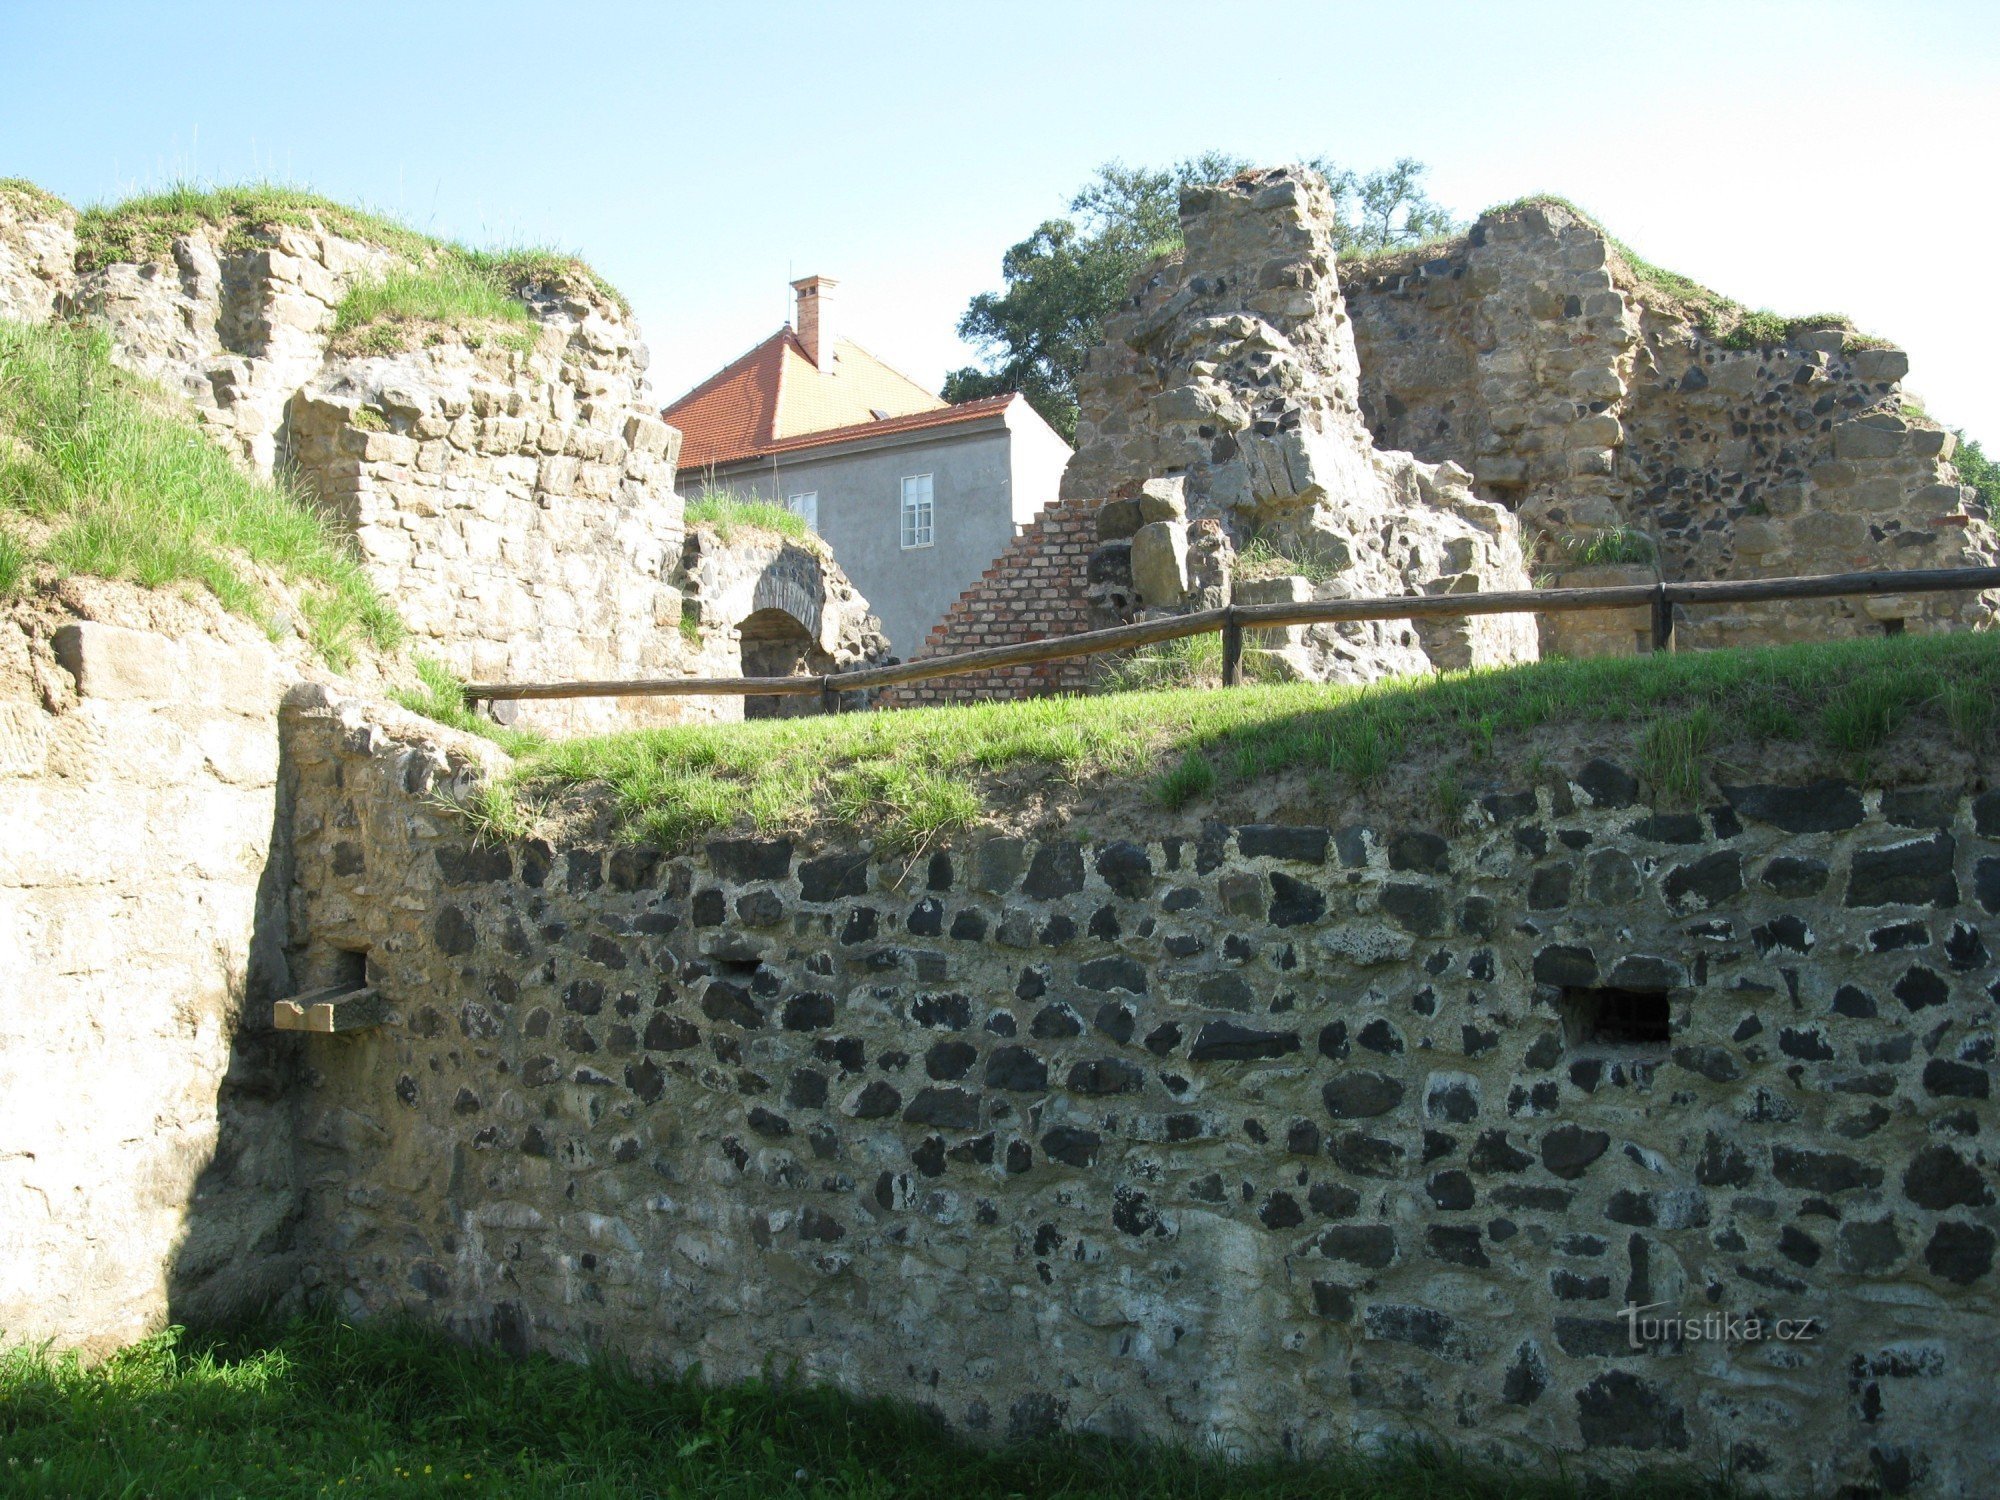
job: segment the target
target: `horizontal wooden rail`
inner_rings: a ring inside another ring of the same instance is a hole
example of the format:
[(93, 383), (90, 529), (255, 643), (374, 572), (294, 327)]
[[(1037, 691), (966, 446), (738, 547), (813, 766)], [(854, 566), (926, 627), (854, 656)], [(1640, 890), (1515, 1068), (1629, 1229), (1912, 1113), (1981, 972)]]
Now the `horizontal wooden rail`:
[(831, 695), (1018, 666), (1073, 659), (1219, 631), (1225, 634), (1225, 656), (1240, 659), (1241, 631), (1329, 623), (1628, 608), (1651, 608), (1658, 638), (1673, 607), (2000, 588), (2000, 566), (1817, 575), (1790, 578), (1622, 585), (1610, 587), (1405, 596), (1233, 606), (1054, 638), (818, 676), (739, 678), (669, 678), (541, 683), (474, 683), (463, 689), (467, 702), (602, 697), (709, 695), (780, 696)]

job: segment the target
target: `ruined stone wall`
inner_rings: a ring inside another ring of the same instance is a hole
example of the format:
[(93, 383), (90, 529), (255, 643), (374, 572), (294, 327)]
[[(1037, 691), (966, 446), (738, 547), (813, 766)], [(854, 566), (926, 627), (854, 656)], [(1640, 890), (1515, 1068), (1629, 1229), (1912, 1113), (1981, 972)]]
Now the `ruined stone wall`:
[[(1994, 917), (2000, 914), (2000, 795), (1951, 780), (1884, 791), (1833, 781), (1736, 787), (1698, 811), (1649, 807), (1616, 748), (1491, 789), (1456, 828), (1358, 800), (1320, 822), (1209, 823), (1136, 810), (1079, 834), (977, 835), (906, 859), (845, 839), (719, 838), (686, 855), (640, 846), (479, 844), (432, 799), (465, 790), (469, 765), (355, 706), (301, 701), (286, 724), (300, 827), (290, 917), (302, 967), (359, 948), (392, 1013), (379, 1033), (311, 1040), (301, 1109), (311, 1281), (356, 1315), (408, 1313), (513, 1349), (607, 1349), (728, 1380), (794, 1360), (803, 1376), (931, 1405), (956, 1426), (994, 1438), (1071, 1427), (1272, 1451), (1413, 1432), (1520, 1455), (1683, 1459), (1780, 1484), (1979, 1493), (2000, 1453), (1987, 1390), (1995, 1357)], [(1665, 1336), (1631, 1349), (1621, 1306), (1815, 1321), (1808, 1340)]]
[(173, 237), (165, 260), (141, 263), (115, 263), (82, 271), (75, 279), (68, 310), (106, 329), (117, 361), (186, 397), (207, 429), (252, 469), (269, 475), (285, 451), (285, 413), (294, 394), (320, 369), (340, 301), (357, 280), (378, 276), (401, 259), (388, 251), (311, 227), (273, 226), (234, 237), (208, 227)]
[(0, 1338), (108, 1351), (173, 1322), (244, 1314), (294, 1285), (290, 1232), (296, 1219), (285, 1053), (271, 1044), (270, 1001), (285, 983), (282, 917), (285, 882), (270, 866), (289, 846), (276, 840), (280, 659), (253, 626), (216, 617), (197, 629), (157, 630), (116, 591), (99, 619), (16, 603), (0, 621), (0, 1224)]
[(33, 323), (46, 322), (74, 281), (74, 212), (64, 205), (0, 183), (0, 318)]
[[(1087, 594), (1089, 560), (1097, 545), (1096, 500), (1051, 501), (1022, 531), (929, 634), (919, 657), (947, 655), (994, 646), (1024, 643), (1079, 633), (1091, 625)], [(1081, 692), (1093, 681), (1093, 665), (1087, 658), (1004, 669), (887, 689), (877, 696), (877, 707), (909, 707)]]
[[(1707, 333), (1686, 306), (1642, 278), (1600, 228), (1556, 202), (1536, 202), (1484, 215), (1460, 240), (1354, 266), (1345, 285), (1360, 360), (1362, 406), (1377, 442), (1470, 468), (1480, 491), (1514, 507), (1525, 531), (1558, 541), (1632, 527), (1653, 539), (1665, 577), (1692, 580), (1876, 569), (1985, 565), (2000, 554), (1989, 521), (1948, 467), (1952, 437), (1906, 406), (1899, 385), (1908, 357), (1837, 326), (1801, 329), (1781, 342), (1739, 349)], [(1991, 595), (1820, 601), (1684, 613), (1678, 635), (1685, 645), (1728, 645), (1898, 629), (1943, 629), (1992, 618), (2000, 603)]]
[[(682, 594), (676, 584), (684, 535), (681, 500), (672, 487), (678, 436), (638, 400), (645, 356), (630, 328), (591, 303), (567, 298), (551, 309), (532, 351), (453, 340), (397, 354), (342, 357), (325, 364), (287, 407), (288, 451), (301, 477), (355, 543), (372, 578), (410, 626), (420, 645), (469, 681), (522, 681), (674, 675), (682, 660)], [(569, 732), (673, 714), (669, 700), (580, 700), (524, 706), (523, 722)]]
[[(1378, 447), (1362, 421), (1356, 346), (1336, 267), (1334, 204), (1316, 173), (1284, 167), (1185, 191), (1180, 216), (1186, 251), (1141, 273), (1080, 378), (1077, 450), (1063, 479), (1062, 495), (1103, 500), (1101, 573), (1115, 569), (1123, 545), (1133, 591), (1146, 610), (1173, 609), (1198, 592), (1187, 522), (1216, 521), (1238, 551), (1257, 538), (1331, 576), (1320, 584), (1299, 573), (1300, 597), (1323, 598), (1505, 590), (1527, 587), (1517, 525), (1505, 508), (1474, 495), (1465, 470)], [(1519, 616), (1492, 616), (1416, 629), (1403, 621), (1313, 627), (1287, 655), (1295, 676), (1364, 682), (1387, 674), (1510, 663), (1535, 656), (1534, 626)], [(1165, 479), (1184, 491), (1184, 517), (1171, 505), (1149, 510), (1142, 488)]]

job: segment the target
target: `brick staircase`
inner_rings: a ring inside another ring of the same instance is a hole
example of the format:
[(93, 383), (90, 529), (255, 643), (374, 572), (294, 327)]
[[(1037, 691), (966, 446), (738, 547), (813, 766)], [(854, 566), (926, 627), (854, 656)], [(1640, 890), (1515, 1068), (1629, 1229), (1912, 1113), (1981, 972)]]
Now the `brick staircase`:
[[(1095, 499), (1075, 499), (1048, 504), (932, 629), (916, 659), (1080, 633), (1088, 628), (1084, 591), (1086, 562), (1097, 544)], [(1085, 659), (1020, 666), (885, 689), (875, 701), (878, 708), (918, 707), (1081, 692), (1091, 680), (1092, 660)]]

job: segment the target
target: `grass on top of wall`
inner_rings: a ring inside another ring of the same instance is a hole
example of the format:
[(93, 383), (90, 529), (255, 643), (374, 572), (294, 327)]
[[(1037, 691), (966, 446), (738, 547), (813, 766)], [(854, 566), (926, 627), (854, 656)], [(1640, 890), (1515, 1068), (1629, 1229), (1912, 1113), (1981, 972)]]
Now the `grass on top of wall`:
[(305, 633), (325, 661), (342, 666), (363, 638), (386, 650), (400, 640), (403, 627), (308, 500), (288, 486), (247, 475), (169, 396), (112, 365), (104, 336), (63, 325), (36, 326), (0, 321), (0, 597), (20, 591), (42, 572), (124, 578), (150, 588), (187, 583), (209, 590), (229, 611), (272, 625), (274, 601), (243, 563), (267, 567), (297, 586)]
[(1315, 1459), (1231, 1463), (1210, 1453), (1063, 1436), (985, 1448), (969, 1445), (920, 1410), (775, 1377), (722, 1387), (686, 1377), (647, 1382), (609, 1364), (576, 1365), (539, 1355), (516, 1361), (409, 1326), (351, 1327), (323, 1317), (229, 1337), (194, 1337), (174, 1328), (87, 1369), (71, 1358), (18, 1349), (0, 1355), (0, 1489), (11, 1496), (292, 1497), (449, 1495), (515, 1497), (703, 1496), (718, 1500), (888, 1500), (892, 1497), (1152, 1497), (1158, 1500), (1419, 1500), (1557, 1500), (1616, 1495), (1626, 1500), (1729, 1495), (1731, 1490), (1686, 1470), (1644, 1468), (1614, 1482), (1585, 1483), (1554, 1459), (1532, 1467), (1485, 1464), (1443, 1448), (1407, 1444), (1374, 1456), (1342, 1451)]
[(265, 181), (228, 185), (182, 182), (114, 204), (94, 206), (78, 215), (76, 268), (84, 272), (118, 262), (147, 262), (165, 259), (175, 238), (204, 229), (219, 231), (222, 248), (238, 253), (258, 246), (257, 231), (278, 227), (319, 228), (342, 238), (387, 249), (420, 264), (440, 259), (478, 266), (507, 265), (515, 278), (549, 283), (584, 282), (628, 314), (626, 299), (580, 258), (546, 250), (482, 251), (417, 230), (390, 216), (338, 202), (292, 184)]
[(1449, 822), (1465, 809), (1468, 787), (1485, 782), (1524, 785), (1535, 773), (1502, 748), (1508, 737), (1547, 726), (1633, 726), (1638, 768), (1656, 799), (1685, 802), (1699, 794), (1714, 752), (1728, 745), (1792, 741), (1865, 775), (1870, 755), (1905, 725), (1928, 727), (1978, 751), (1989, 747), (2000, 715), (2000, 633), (1882, 638), (1588, 661), (1549, 661), (1511, 668), (1390, 680), (1360, 688), (1310, 684), (1129, 692), (908, 711), (656, 729), (545, 744), (525, 753), (506, 777), (483, 790), (471, 816), (500, 836), (526, 831), (539, 809), (567, 795), (608, 796), (627, 835), (675, 848), (711, 829), (748, 824), (767, 831), (823, 824), (859, 827), (900, 848), (917, 848), (1021, 800), (997, 778), (1032, 768), (1072, 781), (1143, 786), (1164, 806), (1174, 809), (1279, 773), (1304, 772), (1328, 798), (1371, 785), (1406, 763), (1430, 766), (1439, 815)]
[(540, 328), (536, 317), (515, 294), (500, 262), (448, 256), (428, 264), (393, 268), (380, 277), (360, 282), (347, 292), (337, 309), (332, 347), (339, 352), (387, 354), (409, 347), (441, 327), (451, 329), (476, 347), (486, 335), (502, 346), (524, 353), (533, 347)]
[(721, 489), (706, 489), (685, 504), (685, 524), (691, 528), (699, 527), (713, 531), (720, 540), (727, 542), (744, 533), (769, 533), (804, 543), (812, 543), (815, 539), (804, 518), (781, 504), (753, 497), (745, 497)]

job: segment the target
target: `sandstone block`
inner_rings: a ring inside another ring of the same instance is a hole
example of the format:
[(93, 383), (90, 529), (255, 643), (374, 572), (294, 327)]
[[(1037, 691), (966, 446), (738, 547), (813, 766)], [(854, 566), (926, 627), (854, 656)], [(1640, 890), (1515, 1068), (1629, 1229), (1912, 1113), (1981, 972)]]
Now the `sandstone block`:
[(1907, 377), (1910, 359), (1904, 350), (1893, 348), (1872, 348), (1855, 350), (1850, 359), (1850, 367), (1857, 378), (1866, 381), (1895, 382)]
[(1181, 603), (1188, 590), (1188, 533), (1184, 522), (1158, 521), (1141, 526), (1132, 539), (1131, 562), (1133, 584), (1146, 604), (1158, 608), (1173, 608)]
[(76, 679), (78, 693), (86, 697), (160, 701), (172, 697), (180, 685), (173, 642), (158, 634), (88, 621), (62, 627), (54, 634), (53, 645), (59, 663)]

